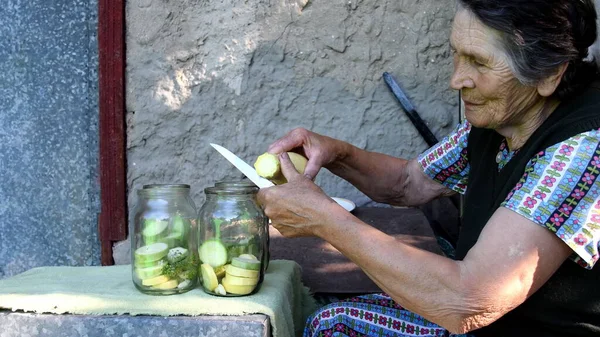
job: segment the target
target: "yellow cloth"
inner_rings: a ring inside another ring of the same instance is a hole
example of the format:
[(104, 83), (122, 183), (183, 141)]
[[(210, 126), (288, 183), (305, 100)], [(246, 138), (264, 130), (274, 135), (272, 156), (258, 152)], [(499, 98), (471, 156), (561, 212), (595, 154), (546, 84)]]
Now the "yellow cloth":
[(183, 294), (164, 296), (155, 296), (142, 294), (132, 285), (130, 265), (103, 267), (39, 267), (0, 281), (0, 308), (40, 313), (109, 315), (116, 314), (169, 316), (178, 315), (196, 316), (201, 315), (240, 315), (261, 313), (269, 316), (274, 337), (286, 337), (301, 334), (307, 316), (316, 308), (316, 304), (301, 280), (301, 271), (299, 265), (293, 261), (273, 260), (270, 264), (259, 292), (250, 296), (226, 298), (208, 295), (198, 288)]

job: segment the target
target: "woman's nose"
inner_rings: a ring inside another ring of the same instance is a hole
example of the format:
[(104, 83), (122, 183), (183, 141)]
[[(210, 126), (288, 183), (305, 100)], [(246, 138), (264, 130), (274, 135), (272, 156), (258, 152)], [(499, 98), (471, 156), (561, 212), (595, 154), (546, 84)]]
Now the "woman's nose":
[(454, 70), (452, 76), (450, 80), (450, 86), (452, 89), (459, 90), (466, 88), (474, 88), (475, 84), (469, 74), (468, 66), (463, 63), (464, 62), (456, 61), (454, 63)]

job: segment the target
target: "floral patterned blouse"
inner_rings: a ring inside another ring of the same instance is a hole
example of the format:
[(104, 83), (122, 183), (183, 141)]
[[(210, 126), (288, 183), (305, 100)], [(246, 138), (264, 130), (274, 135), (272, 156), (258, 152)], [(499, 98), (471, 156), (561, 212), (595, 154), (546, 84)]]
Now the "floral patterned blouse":
[[(600, 173), (600, 130), (593, 130), (576, 135), (539, 153), (529, 161), (520, 182), (515, 186), (501, 205), (552, 231), (575, 252), (570, 259), (590, 270), (599, 259), (600, 237), (600, 179), (597, 179)], [(466, 121), (458, 125), (451, 134), (419, 156), (419, 162), (426, 175), (456, 192), (464, 194), (470, 169), (467, 156), (467, 143), (471, 125)], [(505, 140), (498, 150), (496, 161), (500, 171), (517, 152), (509, 151)]]

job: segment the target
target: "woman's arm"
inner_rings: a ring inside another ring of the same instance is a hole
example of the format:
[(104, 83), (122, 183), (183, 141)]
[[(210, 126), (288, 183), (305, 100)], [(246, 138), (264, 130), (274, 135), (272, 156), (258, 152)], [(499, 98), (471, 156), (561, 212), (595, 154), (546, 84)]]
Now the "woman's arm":
[(318, 226), (315, 234), (330, 243), (359, 266), (383, 290), (404, 307), (455, 333), (463, 333), (487, 326), (522, 303), (546, 282), (572, 252), (568, 246), (548, 230), (505, 208), (499, 208), (483, 230), (477, 243), (469, 252), (463, 261), (456, 261), (409, 246), (363, 223), (349, 213), (336, 209), (326, 225)]
[(377, 202), (401, 206), (412, 206), (421, 205), (436, 198), (455, 194), (452, 190), (434, 181), (425, 175), (422, 168), (416, 160), (407, 160), (373, 152), (369, 152), (347, 144), (343, 155), (336, 161), (326, 167), (333, 173), (348, 181), (373, 200)]

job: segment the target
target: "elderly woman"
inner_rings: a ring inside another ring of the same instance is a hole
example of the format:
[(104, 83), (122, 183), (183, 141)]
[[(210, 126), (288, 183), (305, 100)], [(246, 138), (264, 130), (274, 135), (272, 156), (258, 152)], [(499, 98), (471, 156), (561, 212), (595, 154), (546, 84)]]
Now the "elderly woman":
[[(359, 266), (385, 293), (354, 298), (324, 307), (309, 318), (304, 336), (438, 336), (465, 334), (480, 336), (600, 336), (600, 267), (593, 268), (599, 257), (600, 221), (600, 86), (595, 82), (598, 72), (587, 50), (596, 39), (596, 11), (591, 0), (460, 0), (453, 24), (450, 41), (454, 57), (454, 70), (450, 85), (461, 92), (464, 100), (466, 120), (450, 135), (416, 159), (406, 160), (361, 150), (349, 144), (302, 129), (296, 129), (272, 144), (268, 152), (279, 154), (288, 183), (260, 191), (259, 198), (274, 226), (286, 237), (317, 236), (329, 242)], [(394, 205), (418, 205), (440, 197), (462, 192), (465, 198), (464, 217), (454, 260), (404, 244), (364, 223), (333, 202), (312, 180), (322, 166), (347, 180), (374, 200)], [(295, 173), (285, 151), (302, 151), (309, 159), (305, 175)]]

